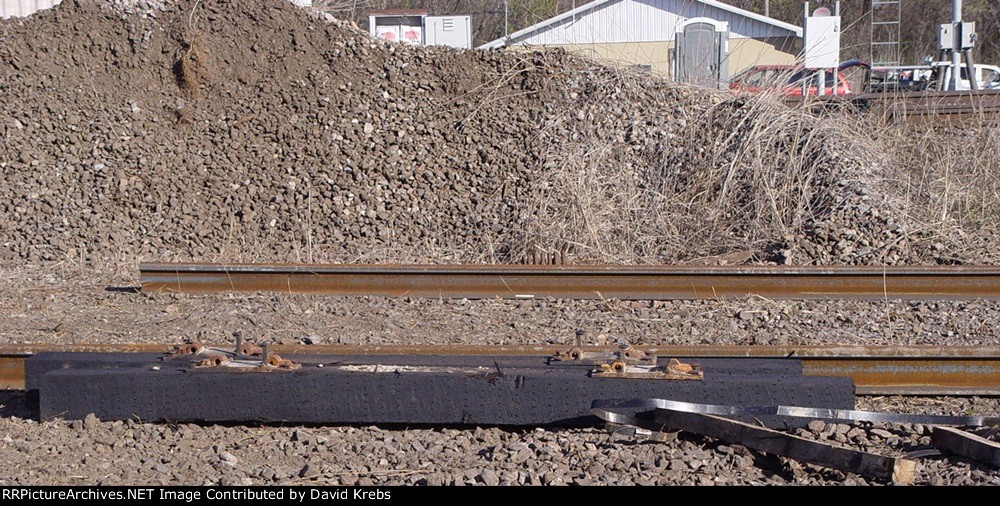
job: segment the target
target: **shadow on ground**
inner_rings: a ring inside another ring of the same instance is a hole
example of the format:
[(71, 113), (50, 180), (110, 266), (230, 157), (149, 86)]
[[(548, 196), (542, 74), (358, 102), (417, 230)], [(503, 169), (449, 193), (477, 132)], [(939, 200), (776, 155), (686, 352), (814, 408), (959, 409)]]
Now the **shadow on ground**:
[(118, 293), (132, 293), (132, 294), (141, 292), (141, 287), (127, 286), (109, 286), (105, 288), (105, 292)]
[(27, 395), (25, 391), (15, 390), (0, 390), (0, 417), (5, 418), (12, 417), (38, 419), (38, 414), (37, 410), (30, 407), (28, 401)]

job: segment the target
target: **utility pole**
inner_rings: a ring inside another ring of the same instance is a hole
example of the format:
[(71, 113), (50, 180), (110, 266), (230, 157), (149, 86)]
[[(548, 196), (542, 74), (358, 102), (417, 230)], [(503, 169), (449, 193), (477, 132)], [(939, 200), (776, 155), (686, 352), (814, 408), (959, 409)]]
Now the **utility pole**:
[(503, 0), (504, 10), (504, 37), (507, 38), (509, 34), (508, 23), (508, 0)]
[[(952, 50), (952, 90), (958, 90), (960, 86), (961, 72), (962, 36), (962, 0), (952, 0), (953, 49)], [(969, 77), (970, 83), (975, 80), (975, 76), (971, 74), (971, 68)]]
[[(809, 2), (805, 1), (803, 3), (802, 32), (803, 50), (805, 53), (805, 42), (807, 41), (807, 37), (809, 10)], [(808, 96), (809, 80), (806, 76), (803, 65), (803, 78), (801, 79), (802, 85), (802, 93), (803, 97)]]

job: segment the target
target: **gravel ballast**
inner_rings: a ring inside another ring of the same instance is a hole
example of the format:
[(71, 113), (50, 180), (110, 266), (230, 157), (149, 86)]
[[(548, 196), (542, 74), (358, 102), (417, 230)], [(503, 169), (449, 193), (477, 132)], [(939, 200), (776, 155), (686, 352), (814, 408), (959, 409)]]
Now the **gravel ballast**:
[[(492, 428), (403, 429), (372, 427), (267, 427), (87, 421), (42, 423), (16, 416), (23, 407), (23, 394), (0, 394), (4, 417), (0, 419), (0, 459), (8, 465), (0, 485), (54, 484), (253, 485), (301, 484), (334, 485), (426, 484), (431, 485), (622, 485), (873, 484), (863, 477), (762, 454), (734, 444), (683, 434), (663, 442), (609, 433), (599, 429), (534, 429), (515, 431)], [(851, 425), (822, 423), (794, 432), (800, 436), (896, 457), (929, 445), (929, 428), (880, 424)], [(914, 483), (937, 485), (999, 484), (997, 471), (965, 460), (938, 456), (919, 460)], [(941, 413), (995, 411), (999, 408), (995, 399), (976, 398), (944, 401), (929, 399), (874, 398), (863, 400), (864, 407)]]
[[(146, 295), (107, 288), (129, 285), (78, 272), (47, 268), (8, 270), (0, 292), (0, 333), (9, 342), (58, 343), (179, 343), (188, 338), (227, 343), (234, 329), (251, 339), (290, 344), (534, 344), (564, 347), (572, 342), (576, 328), (588, 329), (588, 339), (607, 344), (626, 341), (636, 344), (875, 344), (998, 345), (987, 329), (995, 327), (996, 302), (985, 301), (770, 301), (757, 298), (723, 301), (660, 302), (588, 301), (489, 301), (316, 297), (273, 294), (207, 295)], [(102, 422), (95, 419), (72, 422), (31, 420), (22, 393), (5, 393), (0, 400), (0, 460), (13, 464), (4, 484), (363, 484), (868, 484), (865, 478), (750, 451), (737, 445), (684, 434), (665, 442), (589, 429), (532, 429), (468, 428), (410, 429), (391, 427), (272, 427)], [(838, 424), (817, 422), (793, 434), (894, 457), (929, 446), (928, 427), (879, 424)], [(946, 398), (859, 397), (857, 409), (936, 414), (996, 415), (1000, 410), (997, 398)], [(1000, 472), (962, 459), (939, 456), (919, 460), (916, 484), (1000, 484)]]
[[(933, 230), (897, 208), (895, 190), (874, 183), (894, 177), (842, 128), (771, 101), (702, 90), (555, 51), (505, 52), (410, 47), (377, 41), (349, 23), (295, 8), (283, 0), (76, 1), (22, 19), (0, 20), (0, 335), (0, 343), (135, 343), (226, 342), (235, 330), (252, 341), (297, 344), (570, 344), (578, 328), (595, 344), (872, 345), (997, 345), (998, 301), (775, 301), (759, 298), (681, 302), (455, 300), (315, 297), (278, 294), (136, 294), (138, 261), (523, 262), (564, 252), (571, 263), (663, 263), (898, 264), (977, 263), (996, 258), (993, 236), (952, 238), (950, 227)], [(235, 426), (128, 422), (33, 420), (22, 392), (0, 392), (0, 485), (85, 484), (241, 485), (296, 484), (560, 485), (869, 484), (866, 478), (803, 464), (690, 434), (668, 435), (663, 442), (593, 429), (555, 429)], [(928, 427), (815, 423), (795, 434), (896, 457), (928, 446)], [(862, 397), (858, 408), (945, 414), (999, 414), (998, 399)], [(950, 456), (921, 459), (915, 476), (918, 484), (1000, 484), (999, 471)]]
[[(946, 236), (927, 242), (918, 224), (902, 220), (887, 195), (870, 185), (895, 175), (879, 173), (878, 156), (851, 136), (850, 127), (788, 109), (782, 103), (680, 85), (656, 76), (614, 68), (560, 51), (464, 51), (440, 47), (415, 47), (374, 40), (351, 24), (295, 7), (285, 0), (134, 2), (82, 0), (0, 23), (0, 85), (6, 98), (0, 106), (0, 175), (0, 258), (106, 264), (152, 260), (400, 262), (520, 262), (566, 252), (568, 262), (653, 263), (740, 258), (797, 264), (928, 263), (957, 260)], [(987, 244), (961, 252), (959, 260), (991, 254)]]

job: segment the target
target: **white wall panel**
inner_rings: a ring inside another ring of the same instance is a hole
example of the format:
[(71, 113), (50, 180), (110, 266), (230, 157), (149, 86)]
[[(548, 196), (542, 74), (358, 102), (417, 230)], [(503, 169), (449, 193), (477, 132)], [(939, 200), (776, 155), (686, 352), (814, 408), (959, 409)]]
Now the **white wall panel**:
[(786, 37), (791, 34), (788, 30), (694, 0), (616, 0), (597, 5), (593, 8), (511, 39), (510, 44), (575, 44), (666, 41), (673, 40), (678, 25), (689, 18), (706, 17), (729, 23), (732, 38)]
[(12, 17), (25, 17), (44, 9), (50, 8), (60, 3), (63, 0), (0, 0), (0, 18), (6, 19)]

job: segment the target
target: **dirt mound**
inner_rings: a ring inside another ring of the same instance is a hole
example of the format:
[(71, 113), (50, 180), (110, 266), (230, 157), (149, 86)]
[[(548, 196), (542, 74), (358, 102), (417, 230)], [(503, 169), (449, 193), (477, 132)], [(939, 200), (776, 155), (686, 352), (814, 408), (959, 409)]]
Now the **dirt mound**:
[(729, 255), (724, 261), (768, 260), (801, 263), (852, 263), (920, 261), (901, 240), (876, 228), (853, 232), (889, 246), (841, 251), (835, 247), (845, 237), (841, 217), (880, 205), (855, 200), (860, 157), (849, 158), (850, 140), (811, 117), (786, 110), (777, 103), (691, 89), (559, 52), (493, 52), (411, 47), (377, 41), (349, 25), (298, 9), (284, 0), (117, 3), (76, 0), (28, 18), (0, 23), (0, 129), (5, 141), (0, 153), (0, 255), (30, 260), (133, 261), (137, 259), (264, 261), (465, 261), (516, 262), (565, 252), (569, 262), (679, 262)]

